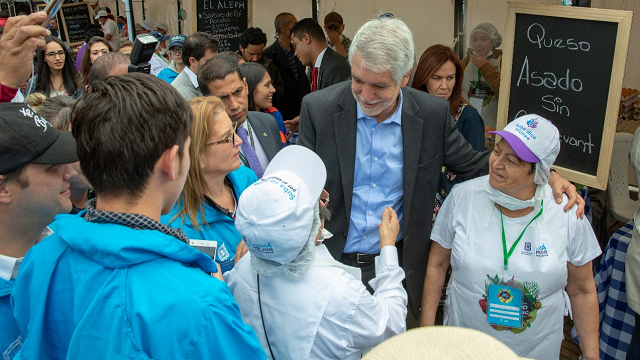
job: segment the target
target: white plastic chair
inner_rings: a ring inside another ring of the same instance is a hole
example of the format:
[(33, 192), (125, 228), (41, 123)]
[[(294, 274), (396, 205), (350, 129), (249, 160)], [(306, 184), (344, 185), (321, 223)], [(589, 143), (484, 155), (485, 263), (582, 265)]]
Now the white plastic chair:
[(628, 173), (629, 165), (628, 154), (633, 138), (632, 134), (621, 132), (616, 132), (615, 137), (609, 175), (608, 182), (608, 189), (611, 205), (612, 215), (619, 221), (626, 223), (632, 220), (635, 212), (640, 206), (640, 201), (632, 200), (629, 196)]

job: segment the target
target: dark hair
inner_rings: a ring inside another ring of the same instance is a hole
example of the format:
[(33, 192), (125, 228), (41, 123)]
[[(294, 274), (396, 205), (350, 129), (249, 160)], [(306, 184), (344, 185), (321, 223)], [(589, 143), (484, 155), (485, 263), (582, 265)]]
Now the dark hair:
[(70, 111), (77, 101), (75, 98), (68, 96), (57, 96), (44, 100), (38, 109), (38, 114), (47, 119), (56, 129), (63, 131), (68, 131), (70, 122)]
[(427, 92), (428, 90), (426, 85), (431, 76), (443, 65), (450, 60), (456, 68), (455, 82), (449, 101), (451, 116), (455, 116), (457, 109), (460, 104), (466, 103), (461, 94), (464, 74), (458, 57), (452, 49), (443, 45), (437, 44), (426, 49), (419, 60), (411, 86), (416, 89)]
[(222, 58), (216, 57), (207, 61), (200, 69), (197, 76), (199, 87), (204, 96), (209, 96), (210, 93), (207, 85), (216, 80), (223, 80), (226, 76), (235, 72), (242, 80), (243, 76), (237, 63), (231, 59), (223, 57)]
[(165, 151), (175, 145), (180, 147), (179, 156), (182, 160), (183, 148), (188, 137), (193, 116), (191, 108), (175, 89), (156, 77), (140, 73), (128, 73), (107, 78), (103, 81), (91, 82), (90, 91), (81, 98), (72, 110), (72, 131), (77, 143), (77, 151), (82, 170), (99, 197), (118, 198), (124, 196), (132, 200), (138, 199), (143, 192), (158, 160)]
[(129, 56), (122, 54), (118, 52), (112, 52), (105, 54), (97, 59), (96, 60), (91, 68), (89, 77), (91, 82), (96, 81), (100, 81), (105, 79), (109, 76), (111, 71), (115, 68), (119, 66), (127, 66), (131, 64), (131, 61)]
[[(45, 37), (45, 41), (47, 44), (53, 42), (57, 43), (61, 47), (65, 54), (64, 62), (62, 70), (63, 86), (69, 96), (75, 96), (78, 89), (79, 75), (74, 63), (73, 55), (59, 38), (55, 37)], [(45, 50), (37, 49), (37, 61), (36, 66), (37, 82), (35, 86), (35, 92), (42, 92), (49, 97), (52, 89), (51, 78), (50, 80), (51, 71), (45, 59)]]
[(86, 30), (84, 34), (85, 39), (85, 43), (88, 43), (94, 36), (104, 37), (104, 34), (100, 25), (92, 24), (88, 24)]
[(267, 73), (266, 69), (261, 65), (257, 63), (251, 63), (251, 62), (238, 65), (240, 70), (246, 80), (248, 89), (248, 111), (255, 111), (254, 92), (256, 87), (260, 82), (263, 78), (265, 73)]
[(276, 34), (276, 38), (280, 31), (280, 27), (285, 26), (285, 27), (289, 26), (292, 21), (293, 20), (291, 19), (296, 17), (292, 14), (287, 12), (284, 12), (277, 15), (274, 21), (274, 25)]
[(215, 58), (220, 58), (227, 59), (233, 61), (234, 61), (239, 64), (243, 59), (242, 56), (234, 52), (230, 51), (224, 51), (215, 56), (217, 57)]
[(240, 37), (240, 44), (244, 49), (249, 45), (266, 45), (267, 39), (266, 35), (260, 28), (256, 27), (249, 27), (244, 31)]
[(111, 14), (111, 9), (109, 7), (105, 7), (106, 12), (109, 14)]
[(16, 181), (22, 190), (29, 186), (29, 182), (24, 173), (27, 165), (29, 164), (25, 164), (7, 174), (3, 174), (4, 178), (3, 180), (0, 180), (0, 185), (8, 183), (12, 181)]
[(117, 19), (121, 19), (125, 20), (127, 19), (123, 16), (118, 16)]
[(219, 40), (210, 34), (203, 32), (197, 32), (186, 38), (182, 51), (182, 59), (185, 66), (189, 67), (190, 63), (188, 58), (192, 57), (197, 60), (199, 60), (205, 56), (205, 52), (209, 50), (216, 53), (220, 47)]
[(319, 205), (319, 216), (321, 221), (323, 220), (326, 222), (331, 220), (331, 213), (329, 209), (328, 208), (321, 205)]
[(98, 43), (102, 43), (106, 45), (110, 52), (114, 51), (111, 46), (103, 37), (95, 36), (88, 41), (85, 50), (81, 65), (81, 70), (83, 85), (88, 85), (90, 78), (90, 70), (92, 65), (90, 59), (91, 47)]
[(297, 22), (293, 27), (290, 32), (291, 36), (295, 36), (297, 39), (302, 39), (304, 33), (308, 34), (310, 38), (314, 40), (319, 42), (326, 41), (323, 29), (317, 21), (311, 18), (306, 18)]

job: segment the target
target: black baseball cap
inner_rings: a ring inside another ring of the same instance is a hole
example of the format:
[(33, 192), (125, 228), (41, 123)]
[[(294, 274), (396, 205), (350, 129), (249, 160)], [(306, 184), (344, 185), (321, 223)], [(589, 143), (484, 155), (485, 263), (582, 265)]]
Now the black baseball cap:
[(57, 130), (45, 119), (24, 103), (0, 103), (0, 174), (4, 175), (10, 173), (28, 163), (43, 164), (66, 164), (78, 161), (75, 141), (70, 132)]

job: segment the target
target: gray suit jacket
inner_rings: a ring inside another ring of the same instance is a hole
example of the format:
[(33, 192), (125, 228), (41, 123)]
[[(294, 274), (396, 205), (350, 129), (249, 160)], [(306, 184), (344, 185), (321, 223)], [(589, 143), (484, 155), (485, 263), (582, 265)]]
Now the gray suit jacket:
[[(443, 165), (463, 178), (471, 178), (487, 173), (489, 152), (477, 153), (458, 131), (451, 116), (448, 103), (444, 100), (409, 87), (404, 87), (401, 123), (403, 143), (403, 214), (401, 222), (404, 236), (401, 263), (404, 268), (410, 308), (416, 317), (420, 308), (430, 239), (431, 222), (441, 169)], [(327, 89), (309, 94), (303, 99), (299, 125), (298, 143), (315, 151), (323, 160), (327, 169), (327, 182), (325, 187), (332, 197), (329, 206), (333, 218), (327, 224), (327, 229), (335, 235), (325, 243), (334, 257), (339, 259), (346, 243), (353, 195), (357, 121), (356, 102), (351, 90), (349, 80)]]
[(334, 51), (328, 47), (324, 53), (318, 73), (318, 81), (317, 90), (323, 89), (330, 86), (349, 79), (351, 75), (351, 69), (347, 59)]
[(280, 136), (280, 132), (274, 117), (265, 113), (254, 111), (248, 111), (247, 120), (253, 129), (255, 138), (253, 139), (258, 139), (265, 151), (270, 161), (277, 153), (277, 152), (283, 148), (283, 143)]
[(182, 71), (174, 80), (171, 84), (180, 94), (187, 101), (191, 99), (202, 95), (200, 89), (195, 87), (191, 81), (188, 75), (185, 71)]

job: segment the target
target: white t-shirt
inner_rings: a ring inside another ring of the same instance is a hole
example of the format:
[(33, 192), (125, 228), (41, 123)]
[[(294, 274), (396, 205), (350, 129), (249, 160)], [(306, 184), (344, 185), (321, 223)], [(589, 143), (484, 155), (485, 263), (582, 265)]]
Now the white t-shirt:
[(102, 29), (104, 33), (104, 35), (111, 34), (112, 36), (111, 40), (108, 41), (111, 46), (113, 51), (117, 51), (119, 49), (121, 41), (118, 27), (116, 22), (110, 19), (106, 19), (108, 20), (102, 25)]
[[(558, 359), (563, 335), (563, 319), (565, 308), (570, 309), (568, 297), (564, 291), (567, 281), (567, 261), (578, 267), (585, 264), (602, 253), (588, 220), (576, 218), (574, 209), (567, 212), (562, 211), (567, 199), (560, 205), (555, 203), (549, 186), (545, 184), (546, 192), (542, 215), (529, 226), (508, 260), (508, 270), (504, 270), (501, 219), (500, 213), (486, 194), (485, 189), (488, 184), (488, 175), (455, 186), (441, 208), (430, 237), (445, 248), (451, 249), (451, 264), (453, 271), (447, 290), (447, 298), (445, 304), (445, 324), (476, 329), (493, 336), (510, 347), (521, 356), (538, 359)], [(523, 329), (500, 329), (487, 323), (487, 310), (488, 284), (499, 284), (523, 289)], [(531, 214), (518, 218), (503, 217), (508, 250), (538, 211), (537, 207)]]

